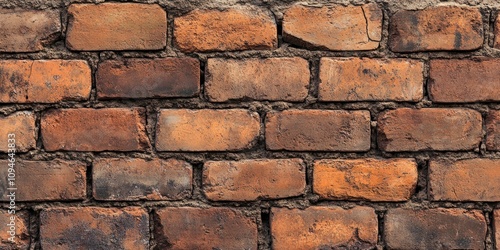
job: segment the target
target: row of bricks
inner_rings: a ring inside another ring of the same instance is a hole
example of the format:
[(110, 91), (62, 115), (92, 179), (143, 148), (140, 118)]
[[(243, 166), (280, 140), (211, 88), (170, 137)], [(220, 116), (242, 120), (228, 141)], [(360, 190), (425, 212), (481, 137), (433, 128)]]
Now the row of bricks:
[[(155, 148), (159, 151), (241, 151), (255, 146), (264, 131), (267, 150), (358, 152), (370, 151), (372, 138), (370, 114), (368, 110), (347, 111), (343, 110), (292, 109), (283, 111), (271, 111), (265, 115), (265, 129), (261, 129), (261, 119), (258, 113), (243, 109), (162, 109), (158, 112), (155, 133)], [(47, 151), (145, 151), (151, 149), (151, 143), (146, 133), (144, 108), (105, 108), (99, 109), (78, 108), (74, 109), (52, 109), (41, 114), (40, 131), (43, 148)], [(478, 111), (462, 108), (427, 108), (419, 109), (402, 108), (382, 112), (377, 119), (377, 140), (379, 149), (389, 152), (416, 151), (460, 151), (478, 149), (483, 137), (483, 119)], [(37, 135), (35, 113), (28, 111), (20, 111), (0, 119), (0, 126), (3, 132), (0, 137), (3, 141), (7, 142), (8, 133), (15, 133), (17, 151), (22, 152), (35, 148)], [(500, 110), (490, 110), (486, 119), (486, 149), (496, 151), (500, 150)], [(0, 151), (8, 151), (7, 143), (3, 143), (0, 147)]]
[[(70, 50), (81, 51), (120, 50), (158, 50), (167, 47), (167, 13), (159, 5), (153, 4), (123, 3), (104, 3), (102, 4), (73, 4), (69, 6), (66, 45)], [(338, 5), (319, 7), (313, 6), (293, 5), (284, 11), (282, 35), (284, 41), (304, 48), (340, 51), (373, 50), (378, 48), (382, 39), (383, 10), (376, 4), (372, 3), (358, 6), (342, 6)], [(268, 10), (255, 6), (236, 6), (224, 10), (206, 9), (197, 9), (174, 19), (173, 26), (174, 45), (183, 52), (230, 51), (257, 49), (275, 49), (278, 45), (278, 27), (273, 14)], [(390, 16), (389, 46), (392, 51), (401, 52), (433, 51), (440, 50), (472, 50), (482, 48), (484, 37), (483, 18), (479, 8), (460, 6), (436, 6), (417, 11), (401, 10)], [(61, 35), (60, 13), (56, 10), (36, 11), (5, 10), (0, 10), (0, 51), (15, 52), (30, 52), (42, 50), (44, 45), (53, 41)], [(495, 27), (496, 33), (494, 47), (499, 48), (500, 19), (496, 20)]]
[[(113, 208), (82, 207), (80, 208), (53, 208), (45, 209), (40, 212), (40, 241), (42, 249), (150, 249), (150, 216), (145, 209), (137, 207)], [(270, 231), (273, 249), (372, 249), (377, 245), (379, 232), (377, 215), (372, 207), (357, 206), (347, 209), (335, 206), (317, 206), (304, 209), (270, 208)], [(155, 228), (153, 232), (156, 248), (164, 249), (258, 249), (259, 222), (263, 220), (253, 211), (220, 207), (203, 208), (178, 207), (154, 208)], [(384, 217), (383, 236), (386, 246), (390, 249), (486, 249), (485, 243), (488, 233), (485, 215), (480, 210), (450, 209), (420, 209), (394, 208), (387, 211)], [(27, 213), (19, 212), (17, 219), (17, 238), (19, 249), (28, 249), (29, 243)], [(495, 210), (493, 224), (496, 234), (496, 243), (500, 242), (500, 210)], [(0, 214), (0, 236), (6, 239), (7, 216), (3, 210)]]
[[(320, 58), (319, 72), (318, 99), (325, 102), (374, 101), (397, 101), (418, 102), (424, 99), (424, 62), (420, 60), (405, 59), (331, 58)], [(308, 61), (298, 57), (284, 57), (286, 58), (250, 59), (237, 60), (214, 58), (208, 59), (205, 69), (204, 93), (207, 99), (212, 102), (226, 102), (232, 100), (256, 100), (302, 102), (309, 96), (311, 72)], [(97, 99), (130, 98), (149, 98), (194, 97), (200, 95), (200, 62), (193, 58), (164, 58), (162, 59), (132, 59), (103, 61), (97, 66), (96, 81)], [(0, 64), (0, 103), (56, 103), (62, 101), (89, 101), (92, 85), (92, 73), (87, 62), (79, 60), (2, 60)], [(429, 61), (429, 75), (427, 87), (430, 101), (440, 103), (460, 103), (500, 101), (500, 59), (488, 58), (473, 58), (471, 59), (435, 59)]]
[[(407, 201), (415, 194), (418, 176), (416, 160), (405, 158), (381, 159), (368, 158), (366, 159), (326, 159), (316, 160), (312, 167), (312, 185), (313, 193), (318, 195), (320, 200), (332, 200)], [(95, 199), (103, 201), (180, 200), (191, 198), (193, 190), (193, 170), (191, 165), (184, 161), (172, 159), (166, 160), (157, 159), (149, 160), (130, 158), (97, 158), (92, 163), (92, 194)], [(202, 174), (202, 187), (205, 197), (212, 201), (253, 201), (263, 199), (277, 199), (304, 196), (306, 186), (306, 168), (303, 160), (296, 158), (290, 159), (257, 159), (234, 161), (209, 161), (204, 163)], [(460, 160), (436, 159), (429, 160), (428, 185), (429, 198), (434, 201), (480, 201), (489, 202), (500, 201), (500, 159), (477, 158)], [(86, 198), (87, 164), (77, 161), (54, 160), (50, 161), (16, 161), (16, 186), (21, 187), (16, 196), (16, 201), (43, 201), (82, 200)], [(4, 176), (8, 176), (8, 160), (0, 160), (0, 171)], [(0, 186), (1, 193), (8, 194), (8, 183), (1, 181)], [(10, 197), (2, 196), (2, 201), (8, 201)], [(43, 175), (43, 182), (38, 181)]]

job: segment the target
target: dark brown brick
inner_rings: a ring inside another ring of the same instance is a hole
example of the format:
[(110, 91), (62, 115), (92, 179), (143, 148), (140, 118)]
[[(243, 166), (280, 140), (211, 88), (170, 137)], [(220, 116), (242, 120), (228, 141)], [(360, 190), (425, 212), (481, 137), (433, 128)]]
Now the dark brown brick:
[[(9, 209), (2, 209), (0, 212), (0, 249), (5, 250), (25, 250), (29, 249), (30, 243), (30, 237), (29, 232), (30, 228), (29, 219), (29, 213), (26, 211), (15, 211), (15, 213), (9, 214)], [(12, 234), (10, 231), (12, 226), (11, 217), (14, 217), (15, 229)], [(8, 239), (14, 236), (14, 243)], [(4, 194), (6, 193), (2, 192)]]
[[(20, 111), (4, 117), (0, 117), (0, 143), (0, 152), (9, 152), (9, 139), (14, 139), (15, 148), (15, 152), (11, 152), (9, 153), (25, 152), (36, 147), (36, 137), (35, 116), (33, 112), (27, 111)], [(9, 136), (9, 134), (14, 134), (14, 136)]]
[(488, 114), (486, 120), (486, 129), (487, 133), (486, 142), (486, 146), (488, 150), (496, 151), (500, 151), (500, 110), (491, 110)]

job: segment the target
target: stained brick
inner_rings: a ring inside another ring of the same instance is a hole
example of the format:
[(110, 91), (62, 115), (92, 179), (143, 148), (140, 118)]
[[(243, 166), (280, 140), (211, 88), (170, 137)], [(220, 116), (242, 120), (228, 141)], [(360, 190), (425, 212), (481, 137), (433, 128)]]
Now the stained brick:
[(497, 15), (496, 20), (494, 24), (494, 48), (499, 49), (500, 49), (500, 17), (499, 19), (500, 13), (498, 14)]
[[(8, 152), (9, 148), (9, 139), (14, 139), (15, 148), (15, 152), (9, 152), (12, 153), (21, 152), (25, 152), (36, 147), (36, 137), (35, 116), (33, 112), (27, 111), (20, 111), (4, 117), (0, 117), (0, 126), (1, 130), (0, 135), (0, 152)], [(14, 136), (9, 136), (9, 134), (14, 134)]]
[[(30, 244), (29, 227), (30, 229), (29, 220), (29, 216), (28, 212), (24, 211), (15, 211), (15, 214), (9, 214), (9, 209), (2, 209), (0, 212), (0, 249), (11, 250), (18, 249), (25, 250), (29, 249)], [(15, 216), (14, 222), (15, 224), (15, 229), (13, 234), (9, 232), (11, 228), (11, 220), (10, 220), (12, 216)], [(14, 235), (14, 244), (8, 239)]]
[(500, 151), (500, 110), (491, 110), (488, 114), (486, 120), (486, 130), (487, 134), (486, 141), (486, 146), (488, 150), (491, 150)]
[(495, 234), (494, 237), (495, 237), (496, 249), (499, 249), (500, 247), (500, 209), (499, 211), (498, 209), (494, 211), (493, 228)]

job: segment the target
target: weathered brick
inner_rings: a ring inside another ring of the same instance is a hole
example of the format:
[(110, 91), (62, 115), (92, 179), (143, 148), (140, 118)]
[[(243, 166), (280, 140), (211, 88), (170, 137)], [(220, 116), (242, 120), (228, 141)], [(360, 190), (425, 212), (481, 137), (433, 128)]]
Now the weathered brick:
[(260, 119), (258, 113), (240, 109), (213, 110), (207, 109), (196, 110), (182, 109), (163, 109), (159, 113), (156, 134), (156, 148), (160, 151), (234, 151), (248, 148), (253, 145), (260, 131)]
[(342, 200), (360, 200), (383, 201), (401, 201), (408, 200), (414, 192), (417, 183), (418, 175), (416, 162), (412, 159), (356, 159), (352, 160), (346, 159), (325, 159), (314, 162), (313, 179), (313, 188), (315, 193), (319, 194), (321, 198), (325, 199)]
[[(500, 49), (500, 17), (500, 13), (498, 14), (497, 15), (496, 20), (494, 26), (494, 48), (499, 49)], [(500, 247), (500, 246), (498, 247), (499, 249)]]
[(266, 145), (269, 150), (313, 151), (368, 151), (370, 148), (370, 115), (368, 111), (317, 110), (287, 110), (282, 112), (272, 112), (267, 114), (266, 121)]
[(144, 151), (150, 147), (149, 140), (145, 132), (145, 120), (143, 108), (106, 108), (100, 109), (79, 108), (75, 109), (54, 109), (44, 113), (41, 120), (41, 129), (42, 139), (45, 150), (50, 151), (62, 150), (68, 151)]
[[(36, 137), (35, 116), (33, 112), (27, 111), (20, 111), (4, 117), (0, 117), (0, 126), (1, 130), (0, 137), (0, 152), (8, 152), (9, 148), (9, 139), (14, 139), (15, 148), (15, 152), (10, 153), (25, 152), (36, 147)], [(14, 134), (14, 136), (9, 136), (9, 134)]]
[(44, 46), (53, 43), (61, 34), (61, 28), (60, 15), (59, 11), (49, 10), (31, 10), (9, 9), (0, 9), (0, 52), (34, 52), (43, 50)]
[(283, 18), (283, 37), (284, 41), (300, 46), (308, 48), (342, 51), (343, 50), (370, 50), (378, 48), (381, 38), (383, 13), (379, 7), (375, 4), (366, 4), (361, 6), (339, 6), (341, 5), (319, 7), (295, 5), (285, 11)]
[(206, 78), (205, 89), (208, 99), (213, 102), (224, 102), (229, 100), (240, 99), (283, 101), (304, 101), (308, 94), (308, 89), (310, 76), (309, 65), (305, 59), (294, 57), (292, 58), (247, 59), (243, 60), (209, 59), (206, 70)]
[(301, 159), (279, 159), (275, 160), (269, 159), (259, 159), (257, 160), (225, 161), (209, 161), (204, 164), (203, 175), (203, 187), (205, 194), (209, 200), (222, 201), (247, 201), (261, 199), (274, 199), (302, 195), (306, 186), (305, 173), (305, 165)]
[(320, 62), (319, 100), (325, 101), (420, 101), (423, 97), (423, 85), (424, 81), (423, 72), (423, 62), (418, 60), (396, 59), (345, 58), (322, 58)]
[(99, 4), (73, 4), (68, 7), (68, 16), (69, 20), (66, 38), (66, 45), (69, 49), (74, 50), (94, 51), (101, 50), (155, 50), (164, 48), (166, 46), (167, 26), (167, 14), (159, 5), (155, 4), (127, 3), (103, 3)]
[(123, 61), (106, 61), (99, 64), (96, 76), (97, 95), (99, 99), (114, 98), (141, 98), (174, 97), (191, 97), (199, 94), (200, 84), (200, 69), (199, 60), (192, 58), (163, 58), (161, 59), (130, 59)]
[(426, 150), (449, 151), (470, 150), (478, 147), (482, 136), (482, 118), (479, 112), (470, 109), (448, 108), (428, 108), (418, 109), (403, 108), (384, 112), (378, 117), (378, 145), (382, 150), (391, 152), (402, 151), (422, 151)]
[(454, 161), (443, 159), (430, 161), (429, 170), (429, 192), (433, 200), (460, 201), (500, 201), (500, 170), (499, 172), (500, 163), (500, 159), (470, 159)]
[(486, 142), (486, 146), (488, 150), (500, 151), (500, 110), (491, 110), (488, 114), (486, 120), (486, 129), (487, 133)]
[[(30, 242), (29, 229), (29, 214), (25, 211), (15, 211), (15, 214), (9, 214), (9, 209), (2, 209), (0, 212), (0, 249), (9, 250), (20, 249), (25, 250), (29, 249)], [(15, 230), (11, 231), (15, 233), (10, 233), (11, 227), (11, 220), (11, 216), (15, 216), (14, 222), (15, 224)], [(14, 236), (14, 243), (8, 239)]]
[(129, 158), (101, 158), (94, 161), (93, 166), (93, 195), (96, 200), (179, 200), (190, 196), (192, 188), (192, 167), (187, 162), (173, 159), (164, 160), (158, 159), (147, 161), (148, 160)]
[(500, 210), (498, 209), (494, 211), (493, 228), (495, 234), (494, 238), (495, 237), (496, 248), (497, 250), (500, 249)]
[[(15, 162), (15, 184), (18, 189), (16, 192), (16, 201), (39, 201), (62, 200), (80, 200), (85, 198), (86, 192), (86, 167), (85, 163), (74, 161), (55, 160), (49, 161), (27, 161), (19, 160)], [(8, 177), (8, 160), (0, 160), (0, 171), (3, 176)], [(10, 186), (5, 182), (0, 182), (0, 189), (1, 193), (7, 194)], [(9, 201), (8, 197), (4, 196), (0, 199), (3, 201)]]
[(222, 10), (205, 10), (197, 9), (183, 16), (174, 19), (174, 31), (175, 45), (181, 50), (185, 52), (228, 51), (233, 51), (255, 49), (272, 49), (277, 47), (277, 29), (275, 21), (272, 15), (269, 11), (253, 7), (246, 7), (240, 6)]
[(62, 101), (78, 101), (89, 99), (92, 83), (91, 76), (91, 72), (87, 62), (80, 60), (0, 60), (0, 103), (54, 103)]
[(402, 10), (397, 12), (391, 17), (390, 24), (389, 46), (392, 51), (401, 52), (433, 51), (440, 50), (472, 50), (480, 48), (483, 43), (483, 26), (481, 13), (477, 8), (457, 6), (434, 6), (421, 10)]
[(156, 236), (157, 239), (163, 239), (158, 244), (159, 249), (170, 249), (174, 250), (179, 249), (250, 249), (257, 250), (258, 236), (256, 218), (245, 215), (242, 211), (226, 208), (211, 208), (173, 207), (159, 209), (157, 212), (159, 219), (159, 229)]
[(112, 208), (88, 207), (81, 207), (79, 208), (52, 208), (41, 211), (40, 216), (40, 240), (42, 249), (52, 249), (56, 250), (71, 249), (149, 249), (149, 217), (147, 211), (140, 207)]
[(441, 209), (415, 210), (399, 208), (394, 209), (389, 209), (385, 217), (384, 228), (386, 243), (389, 249), (485, 249), (484, 241), (486, 236), (487, 227), (483, 214), (477, 210), (468, 211), (464, 209)]
[(500, 73), (498, 69), (500, 66), (500, 59), (474, 58), (476, 59), (451, 59), (447, 60), (443, 59), (430, 60), (430, 75), (428, 83), (429, 94), (432, 101), (437, 102), (452, 103), (473, 102), (496, 101), (500, 101)]
[(378, 232), (377, 216), (373, 208), (357, 206), (347, 210), (340, 207), (333, 206), (331, 207), (310, 207), (304, 210), (283, 208), (271, 208), (271, 232), (273, 249), (369, 249), (374, 248), (377, 242)]

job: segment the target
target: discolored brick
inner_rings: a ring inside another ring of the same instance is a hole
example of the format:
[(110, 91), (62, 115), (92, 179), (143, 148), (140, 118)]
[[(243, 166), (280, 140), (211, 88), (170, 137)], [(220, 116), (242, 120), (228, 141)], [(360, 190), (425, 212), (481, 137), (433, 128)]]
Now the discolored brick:
[(495, 242), (498, 250), (500, 246), (500, 210), (498, 209), (494, 211), (493, 225), (493, 229), (495, 234), (494, 236), (495, 238)]
[[(14, 144), (15, 148), (15, 152), (10, 152), (8, 153), (25, 152), (36, 147), (36, 137), (35, 116), (33, 112), (29, 111), (20, 111), (4, 117), (0, 117), (0, 141), (3, 143), (0, 143), (0, 152), (9, 152), (9, 144)], [(9, 143), (9, 139), (14, 139), (14, 140)], [(13, 136), (9, 136), (9, 134), (13, 134)]]
[(500, 151), (500, 110), (490, 110), (486, 118), (486, 148), (489, 150), (496, 151)]
[[(29, 221), (29, 215), (27, 211), (15, 211), (15, 213), (9, 213), (9, 209), (2, 209), (0, 212), (0, 249), (9, 250), (25, 250), (29, 249), (30, 243), (30, 239), (29, 230), (30, 226)], [(12, 226), (11, 217), (15, 217), (13, 221), (15, 229), (12, 234), (10, 231)], [(14, 243), (9, 239), (12, 237), (14, 238)]]
[(499, 16), (500, 14), (497, 14), (496, 20), (494, 24), (494, 43), (493, 47), (497, 49), (500, 49), (500, 20)]

